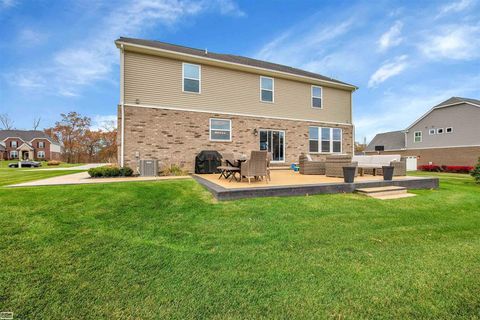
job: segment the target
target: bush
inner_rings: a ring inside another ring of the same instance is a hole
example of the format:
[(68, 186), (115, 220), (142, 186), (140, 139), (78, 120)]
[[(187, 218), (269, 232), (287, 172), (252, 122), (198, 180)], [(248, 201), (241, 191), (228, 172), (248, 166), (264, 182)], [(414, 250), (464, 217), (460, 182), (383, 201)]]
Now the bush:
[(477, 182), (475, 183), (480, 183), (480, 157), (477, 164), (470, 173), (470, 174), (474, 179)]
[(112, 177), (127, 176), (131, 176), (133, 175), (133, 171), (131, 168), (127, 167), (108, 166), (104, 166), (102, 167), (92, 168), (88, 170), (88, 174), (92, 177), (96, 178), (101, 177)]
[(183, 176), (188, 175), (188, 172), (181, 167), (175, 164), (169, 166), (167, 166), (163, 168), (160, 173), (161, 176)]
[(61, 164), (61, 162), (56, 160), (51, 160), (47, 162), (47, 166), (57, 166)]
[(424, 171), (437, 172), (441, 172), (442, 170), (442, 168), (440, 166), (436, 165), (420, 165), (416, 168), (419, 170)]
[(445, 172), (454, 173), (468, 173), (474, 169), (473, 167), (469, 166), (447, 166), (443, 165), (441, 169)]

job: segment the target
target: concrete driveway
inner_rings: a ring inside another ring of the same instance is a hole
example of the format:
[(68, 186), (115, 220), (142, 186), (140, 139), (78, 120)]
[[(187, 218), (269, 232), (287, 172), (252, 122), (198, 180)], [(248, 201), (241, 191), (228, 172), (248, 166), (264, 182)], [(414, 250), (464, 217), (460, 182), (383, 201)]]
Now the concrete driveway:
[[(86, 164), (78, 166), (70, 167), (60, 167), (44, 168), (30, 169), (32, 170), (31, 171), (40, 170), (51, 170), (49, 171), (60, 170), (64, 171), (67, 170), (87, 170), (91, 168), (99, 167), (107, 165), (109, 165), (109, 163), (89, 163), (91, 164)], [(30, 171), (29, 169), (25, 171)]]

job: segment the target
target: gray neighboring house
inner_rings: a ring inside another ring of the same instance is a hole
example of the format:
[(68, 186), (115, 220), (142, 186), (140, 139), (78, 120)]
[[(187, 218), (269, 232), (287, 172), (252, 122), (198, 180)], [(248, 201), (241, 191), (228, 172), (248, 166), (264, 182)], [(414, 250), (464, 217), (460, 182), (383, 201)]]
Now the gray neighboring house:
[(480, 100), (457, 97), (453, 97), (435, 106), (404, 130), (377, 134), (364, 151), (368, 154), (400, 154), (404, 156), (417, 156), (419, 165), (429, 164), (444, 165), (457, 165), (474, 166), (480, 156)]

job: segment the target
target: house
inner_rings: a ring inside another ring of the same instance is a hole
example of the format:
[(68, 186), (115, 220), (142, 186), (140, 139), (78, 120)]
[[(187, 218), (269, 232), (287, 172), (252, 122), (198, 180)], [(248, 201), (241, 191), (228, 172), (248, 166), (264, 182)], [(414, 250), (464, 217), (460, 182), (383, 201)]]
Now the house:
[(118, 108), (119, 138), (119, 164), (136, 168), (139, 159), (158, 159), (161, 165), (178, 164), (193, 172), (195, 156), (202, 150), (214, 150), (249, 156), (250, 150), (267, 150), (272, 152), (273, 163), (286, 165), (297, 161), (301, 152), (308, 152), (316, 158), (325, 158), (326, 154), (337, 153), (353, 154), (352, 94), (357, 88), (352, 85), (314, 73), (282, 65), (235, 55), (223, 54), (155, 41), (127, 38), (122, 37), (114, 42), (120, 50), (120, 103)]
[(0, 130), (0, 154), (2, 155), (2, 159), (7, 160), (19, 159), (32, 160), (56, 160), (60, 159), (61, 149), (60, 144), (54, 140), (43, 131), (29, 130)]
[(477, 163), (480, 153), (480, 100), (457, 97), (453, 97), (433, 107), (405, 130), (389, 132), (377, 134), (364, 151), (368, 154), (386, 154), (393, 153), (408, 156), (416, 156), (418, 165), (432, 164), (445, 165), (472, 166)]

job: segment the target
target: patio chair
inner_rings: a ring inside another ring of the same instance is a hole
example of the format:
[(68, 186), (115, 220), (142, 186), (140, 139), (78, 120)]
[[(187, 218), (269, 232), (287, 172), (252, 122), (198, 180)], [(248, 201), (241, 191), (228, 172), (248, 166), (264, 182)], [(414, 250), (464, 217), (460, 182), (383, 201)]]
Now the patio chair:
[(247, 177), (249, 184), (251, 181), (251, 177), (256, 178), (265, 177), (266, 182), (268, 183), (268, 176), (269, 176), (267, 168), (268, 159), (267, 155), (267, 151), (252, 151), (251, 154), (250, 159), (242, 163), (240, 173), (241, 177)]
[(223, 153), (222, 156), (221, 163), (222, 165), (217, 167), (217, 170), (220, 170), (220, 174), (219, 178), (220, 180), (223, 176), (226, 180), (230, 178), (230, 182), (233, 178), (237, 179), (236, 178), (235, 176), (237, 172), (240, 172), (240, 168), (238, 166), (238, 162), (236, 162), (233, 153)]
[[(343, 167), (347, 167), (352, 166), (357, 167), (358, 162), (352, 162), (352, 157), (348, 155), (327, 155), (325, 163), (325, 175), (328, 177), (334, 177), (343, 178)], [(355, 171), (355, 177), (358, 173), (358, 170)]]
[(325, 175), (325, 161), (314, 161), (309, 154), (306, 154), (302, 153), (299, 158), (299, 170), (300, 174), (311, 175)]
[(236, 161), (233, 153), (222, 153), (222, 166), (238, 166), (238, 162)]

